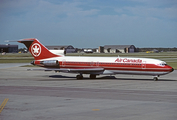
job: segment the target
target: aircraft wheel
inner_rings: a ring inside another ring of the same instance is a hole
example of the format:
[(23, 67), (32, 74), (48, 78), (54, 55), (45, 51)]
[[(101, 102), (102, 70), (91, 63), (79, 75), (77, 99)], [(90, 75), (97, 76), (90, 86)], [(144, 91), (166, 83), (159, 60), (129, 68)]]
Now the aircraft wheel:
[(95, 79), (96, 77), (96, 75), (90, 74), (90, 79)]
[(155, 82), (156, 81), (158, 80), (158, 77), (155, 77), (153, 78)]
[(82, 79), (83, 79), (83, 76), (82, 75), (78, 75), (76, 76), (77, 80)]

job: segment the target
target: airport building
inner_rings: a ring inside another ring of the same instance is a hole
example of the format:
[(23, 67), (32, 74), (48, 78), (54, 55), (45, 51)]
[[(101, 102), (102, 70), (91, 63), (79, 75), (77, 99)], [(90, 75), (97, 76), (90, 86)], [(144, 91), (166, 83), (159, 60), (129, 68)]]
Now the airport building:
[(81, 49), (75, 48), (71, 45), (64, 45), (62, 46), (45, 46), (50, 50), (64, 50), (66, 54), (67, 53), (73, 53), (80, 52), (91, 53), (95, 52), (102, 53), (130, 53), (139, 52), (137, 48), (133, 45), (109, 45), (101, 46), (98, 48), (93, 48), (95, 49), (89, 48), (85, 48)]
[(6, 52), (4, 53), (18, 53), (18, 45), (2, 44), (0, 46), (0, 52), (2, 53)]
[(133, 45), (106, 45), (102, 48), (105, 54), (106, 53), (131, 53), (138, 52), (138, 49)]
[(50, 50), (63, 50), (67, 53), (76, 53), (77, 51), (77, 49), (70, 45), (64, 45), (62, 46), (45, 46)]

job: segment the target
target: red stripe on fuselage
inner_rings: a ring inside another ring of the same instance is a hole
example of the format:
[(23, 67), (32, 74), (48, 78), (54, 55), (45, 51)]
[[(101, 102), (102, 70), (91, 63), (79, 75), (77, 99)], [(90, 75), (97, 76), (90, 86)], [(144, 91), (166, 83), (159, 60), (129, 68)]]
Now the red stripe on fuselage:
[(160, 66), (153, 64), (145, 64), (145, 67), (143, 66), (144, 64), (136, 64), (130, 63), (132, 64), (126, 63), (106, 63), (90, 62), (66, 62), (66, 60), (63, 64), (63, 62), (60, 62), (60, 68), (65, 68), (82, 69), (92, 68), (96, 68), (100, 67), (105, 69), (106, 70), (116, 70), (133, 71), (147, 71), (164, 72), (169, 72), (172, 68), (169, 66), (168, 65)]

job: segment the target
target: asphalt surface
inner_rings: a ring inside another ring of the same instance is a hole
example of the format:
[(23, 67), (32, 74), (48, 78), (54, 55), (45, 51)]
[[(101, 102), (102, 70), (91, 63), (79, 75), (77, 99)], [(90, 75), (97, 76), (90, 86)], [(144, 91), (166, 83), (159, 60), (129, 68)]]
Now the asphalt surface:
[(121, 75), (111, 76), (98, 76), (97, 79), (90, 80), (88, 75), (84, 75), (85, 79), (81, 80), (76, 80), (75, 74), (60, 73), (39, 71), (27, 71), (28, 67), (18, 67), (25, 64), (0, 64), (0, 105), (5, 99), (9, 99), (0, 113), (0, 120), (51, 120), (99, 120), (151, 120), (149, 119), (158, 120), (173, 120), (177, 119), (177, 71), (175, 70), (174, 72), (164, 76), (160, 76), (159, 81), (153, 81), (152, 76)]

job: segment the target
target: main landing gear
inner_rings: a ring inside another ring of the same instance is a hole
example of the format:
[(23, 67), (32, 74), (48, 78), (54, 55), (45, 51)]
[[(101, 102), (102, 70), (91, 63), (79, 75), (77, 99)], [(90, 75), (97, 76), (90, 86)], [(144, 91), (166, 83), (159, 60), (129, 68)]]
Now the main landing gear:
[(83, 75), (81, 74), (76, 76), (77, 80), (82, 79), (83, 79)]
[(96, 77), (96, 75), (92, 74), (90, 74), (90, 79), (95, 79)]
[[(83, 79), (83, 75), (81, 74), (79, 75), (77, 75), (76, 78), (77, 80), (82, 79)], [(92, 74), (90, 74), (90, 79), (95, 79), (96, 77), (96, 75)]]

